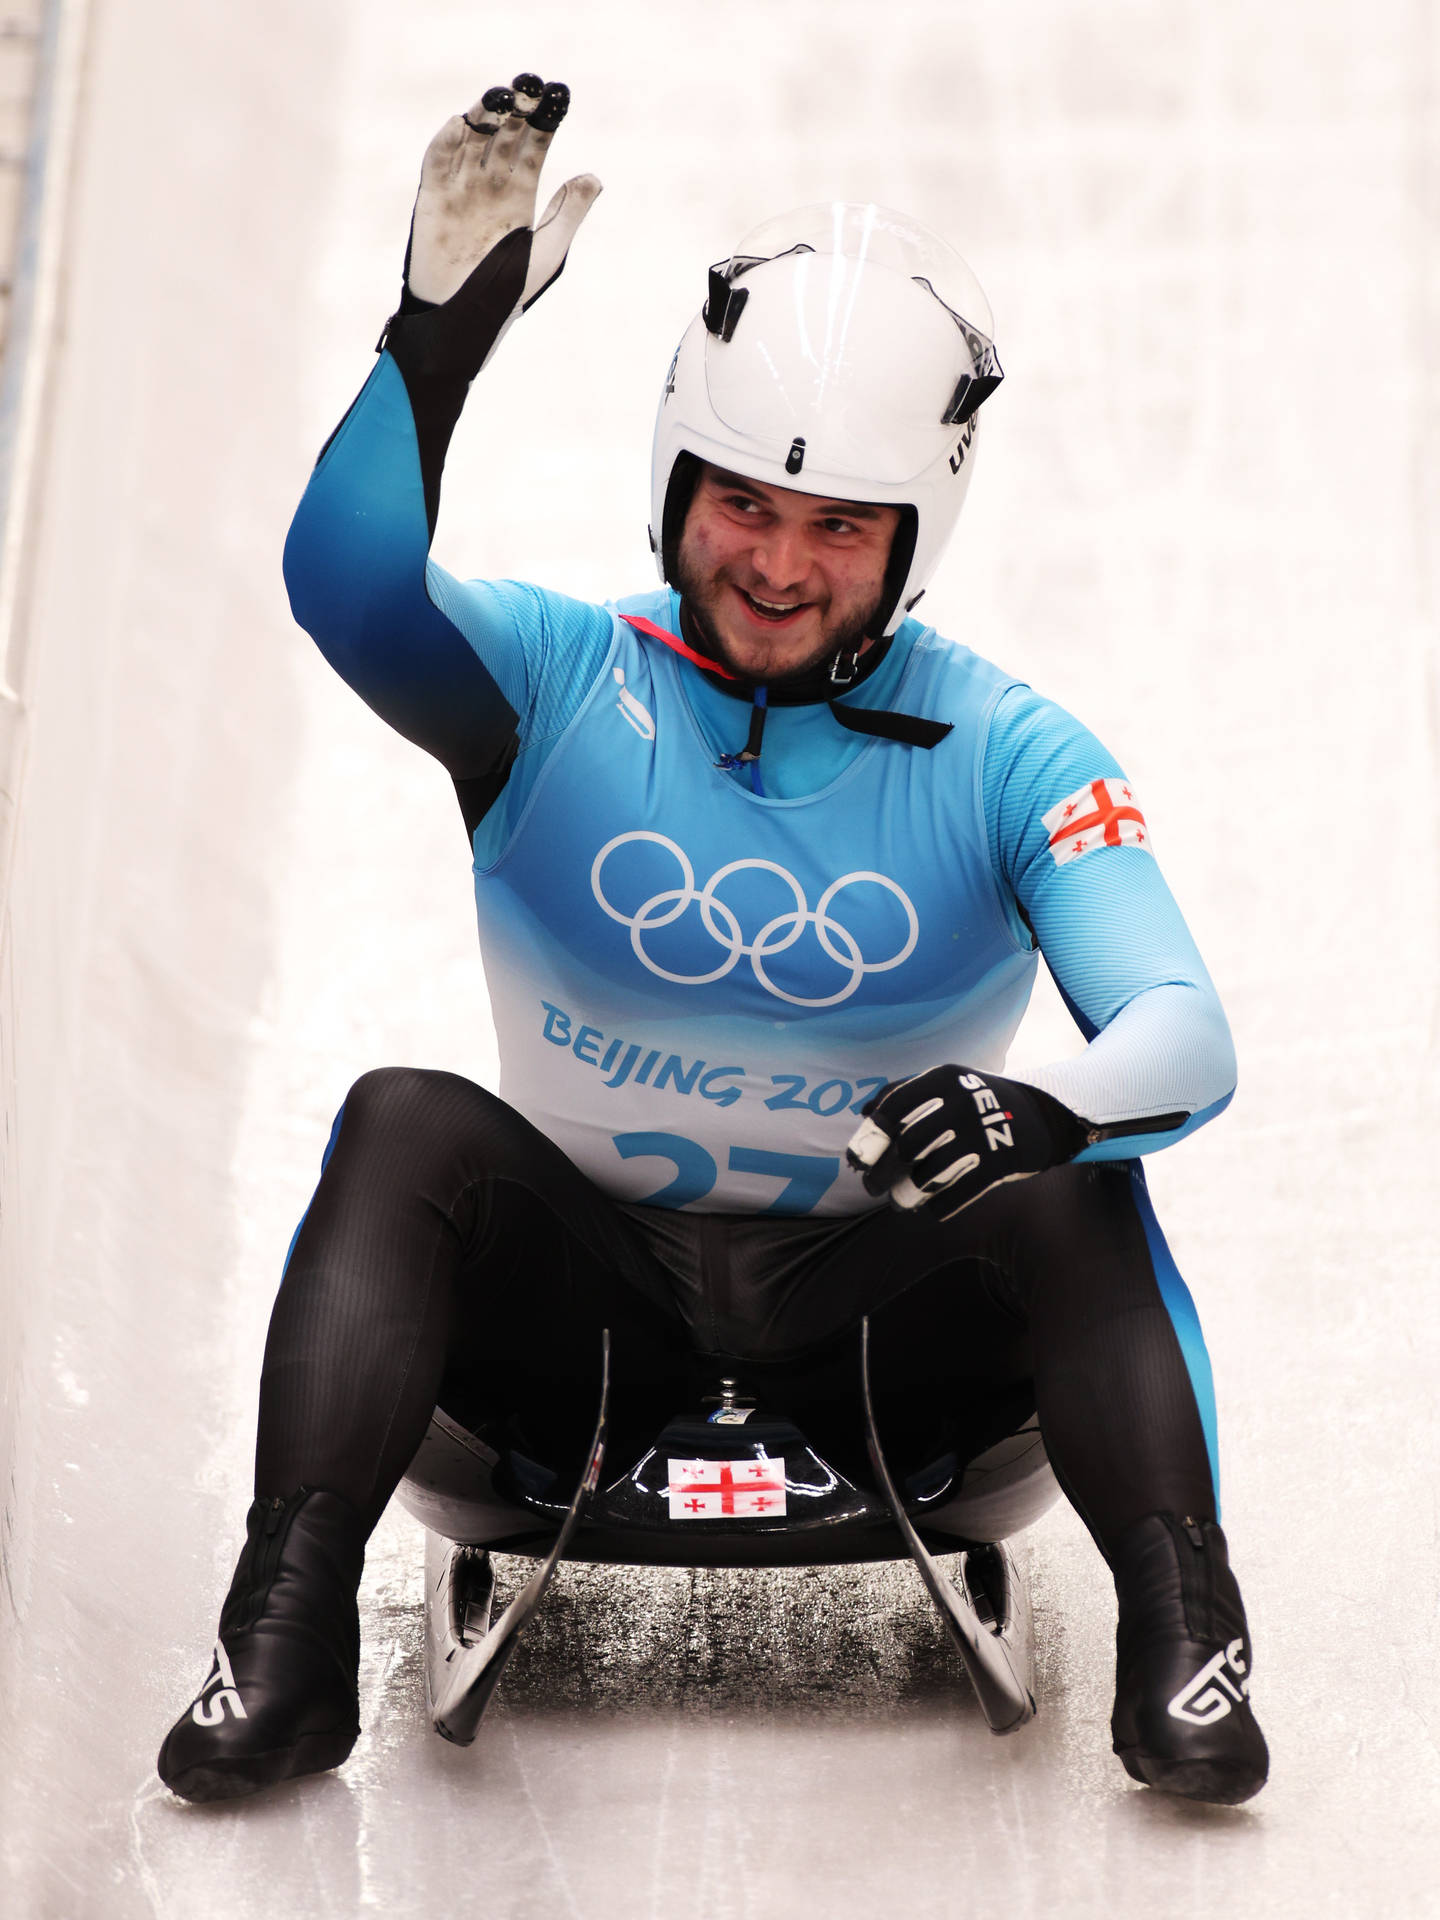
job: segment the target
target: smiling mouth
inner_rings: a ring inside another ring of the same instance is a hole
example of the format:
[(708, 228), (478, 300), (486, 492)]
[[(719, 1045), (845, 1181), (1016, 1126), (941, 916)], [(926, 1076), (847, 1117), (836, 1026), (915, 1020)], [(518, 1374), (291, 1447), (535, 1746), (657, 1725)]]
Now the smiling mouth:
[(754, 617), (768, 624), (779, 625), (802, 612), (809, 603), (804, 602), (790, 603), (777, 603), (760, 598), (742, 589), (736, 590)]

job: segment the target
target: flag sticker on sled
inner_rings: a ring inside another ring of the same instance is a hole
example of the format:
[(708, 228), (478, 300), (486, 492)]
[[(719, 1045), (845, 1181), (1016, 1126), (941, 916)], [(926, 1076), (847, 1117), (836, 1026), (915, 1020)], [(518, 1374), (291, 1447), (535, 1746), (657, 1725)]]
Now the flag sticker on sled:
[(759, 1517), (784, 1516), (787, 1507), (784, 1459), (761, 1458), (748, 1460), (668, 1460), (670, 1519), (675, 1520), (721, 1517)]
[(1129, 784), (1118, 776), (1091, 780), (1043, 815), (1043, 823), (1049, 835), (1050, 849), (1057, 865), (1063, 865), (1103, 846), (1133, 845), (1150, 854), (1149, 831)]

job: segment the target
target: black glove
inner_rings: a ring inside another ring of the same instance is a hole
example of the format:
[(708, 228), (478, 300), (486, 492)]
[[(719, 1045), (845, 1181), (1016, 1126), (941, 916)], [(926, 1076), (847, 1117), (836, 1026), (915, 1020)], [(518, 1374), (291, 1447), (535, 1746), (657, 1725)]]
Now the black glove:
[(886, 1087), (862, 1110), (865, 1117), (847, 1147), (847, 1159), (872, 1195), (889, 1194), (893, 1204), (903, 1209), (926, 1208), (933, 1216), (947, 1220), (998, 1184), (1027, 1178), (1068, 1161), (1088, 1142), (1089, 1124), (1047, 1093), (1024, 1083), (945, 1064)]

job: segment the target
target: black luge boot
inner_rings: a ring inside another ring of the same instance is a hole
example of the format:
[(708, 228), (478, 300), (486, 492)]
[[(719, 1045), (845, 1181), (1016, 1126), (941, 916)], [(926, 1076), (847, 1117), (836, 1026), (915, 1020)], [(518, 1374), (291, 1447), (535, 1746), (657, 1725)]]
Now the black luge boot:
[(242, 1796), (293, 1777), (336, 1767), (347, 1757), (358, 1735), (359, 1624), (356, 1598), (367, 1535), (355, 1508), (339, 1495), (303, 1488), (289, 1496), (256, 1498), (247, 1515), (247, 1536), (222, 1612), (211, 1672), (197, 1697), (171, 1729), (161, 1748), (156, 1768), (167, 1788), (188, 1801), (208, 1801)]
[(1131, 1777), (1163, 1791), (1203, 1801), (1237, 1805), (1259, 1792), (1268, 1774), (1268, 1751), (1249, 1702), (1251, 1651), (1243, 1603), (1229, 1563), (1225, 1538), (1218, 1524), (1158, 1513), (1138, 1521), (1123, 1534), (1110, 1559), (1119, 1601), (1116, 1698), (1112, 1721), (1113, 1747)]

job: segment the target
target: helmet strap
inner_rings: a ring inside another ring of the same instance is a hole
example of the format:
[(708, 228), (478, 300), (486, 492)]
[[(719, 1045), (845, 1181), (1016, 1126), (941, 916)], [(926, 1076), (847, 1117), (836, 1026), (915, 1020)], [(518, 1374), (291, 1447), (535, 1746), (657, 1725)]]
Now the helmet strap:
[(673, 587), (678, 586), (677, 566), (679, 549), (690, 506), (700, 475), (702, 463), (695, 455), (682, 451), (677, 455), (667, 488), (662, 513), (662, 524), (659, 530), (661, 562), (665, 581)]
[(909, 575), (916, 548), (918, 532), (918, 516), (913, 505), (903, 505), (899, 511), (899, 519), (892, 541), (883, 582), (881, 600), (874, 623), (876, 636), (884, 634), (895, 612)]
[(864, 644), (863, 638), (839, 649), (832, 658), (829, 669), (829, 680), (832, 687), (839, 689), (849, 688), (855, 681), (858, 673), (861, 650)]

